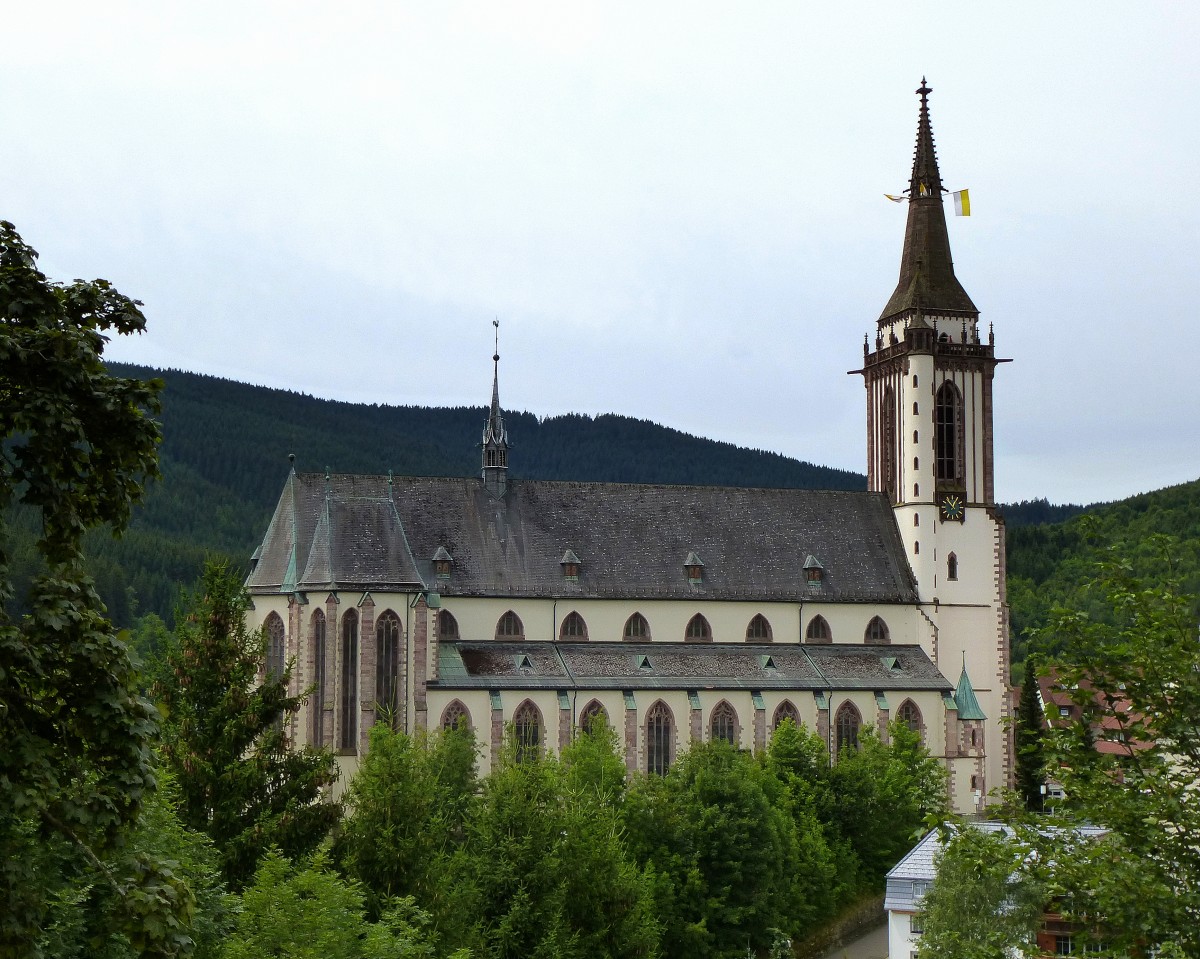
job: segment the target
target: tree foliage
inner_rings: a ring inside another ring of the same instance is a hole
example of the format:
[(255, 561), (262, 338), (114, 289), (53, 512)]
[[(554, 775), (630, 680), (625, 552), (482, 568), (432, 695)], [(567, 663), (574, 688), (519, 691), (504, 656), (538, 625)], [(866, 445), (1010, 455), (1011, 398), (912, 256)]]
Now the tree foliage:
[(180, 813), (185, 823), (211, 837), (220, 854), (223, 874), (232, 887), (238, 888), (250, 879), (261, 856), (273, 846), (288, 856), (301, 856), (314, 848), (340, 818), (340, 805), (326, 799), (325, 790), (336, 778), (335, 760), (327, 750), (293, 749), (287, 739), (287, 724), (300, 709), (301, 697), (289, 695), (290, 666), (278, 677), (259, 677), (267, 646), (264, 632), (250, 632), (244, 623), (249, 600), (238, 578), (222, 563), (209, 563), (185, 613), (180, 616), (174, 643), (166, 658), (169, 676), (154, 687), (164, 713), (162, 754), (179, 781), (181, 798)]
[[(235, 903), (226, 890), (220, 874), (218, 858), (209, 838), (186, 827), (177, 816), (178, 791), (171, 773), (156, 769), (157, 788), (149, 795), (122, 848), (115, 850), (100, 864), (77, 864), (60, 842), (49, 846), (48, 864), (59, 870), (41, 942), (42, 953), (60, 959), (134, 959), (146, 953), (146, 936), (129, 917), (143, 912), (156, 898), (165, 900), (167, 924), (181, 951), (199, 959), (215, 958), (232, 919)], [(139, 892), (108, 883), (105, 873), (120, 875), (136, 873), (139, 862), (158, 862), (159, 878), (155, 885)]]
[[(378, 922), (369, 922), (365, 913), (362, 887), (337, 875), (324, 855), (320, 853), (309, 862), (296, 864), (275, 850), (268, 850), (243, 896), (237, 923), (221, 952), (222, 959), (257, 959), (266, 955), (288, 959), (427, 959), (436, 955), (435, 938), (429, 928), (429, 917), (408, 898), (391, 902)], [(456, 959), (468, 959), (466, 954), (458, 953)]]
[[(145, 326), (139, 303), (118, 293), (107, 281), (52, 283), (35, 267), (37, 255), (8, 222), (0, 222), (0, 535), (0, 717), (4, 743), (0, 759), (0, 950), (34, 954), (47, 905), (46, 838), (65, 842), (79, 861), (97, 865), (110, 885), (128, 894), (130, 934), (145, 936), (147, 952), (171, 952), (181, 945), (169, 925), (185, 904), (172, 901), (170, 876), (152, 859), (127, 864), (131, 872), (114, 875), (102, 863), (134, 821), (153, 782), (149, 745), (155, 729), (153, 708), (138, 695), (129, 651), (110, 623), (83, 562), (85, 532), (101, 526), (123, 531), (147, 479), (155, 475), (158, 428), (148, 415), (158, 409), (158, 384), (110, 375), (101, 357), (108, 334), (139, 333)], [(34, 519), (28, 556), (37, 555), (39, 574), (25, 577), (29, 594), (18, 597), (14, 588), (7, 522), (17, 504)]]
[(924, 931), (918, 942), (917, 959), (1009, 959), (1014, 955), (1030, 954), (1046, 900), (1046, 891), (1026, 870), (1028, 849), (1001, 833), (986, 831), (966, 823), (945, 830), (943, 849), (935, 856), (936, 878), (922, 900)]
[[(1056, 608), (1086, 612), (1093, 618), (1104, 618), (1111, 611), (1102, 594), (1090, 587), (1099, 558), (1116, 546), (1133, 574), (1154, 583), (1162, 573), (1154, 537), (1167, 534), (1177, 541), (1172, 554), (1172, 574), (1184, 595), (1200, 597), (1200, 479), (1108, 504), (1090, 506), (1085, 514), (1057, 522), (1011, 527), (1006, 534), (1008, 589), (1013, 637), (1013, 662), (1020, 665), (1027, 652), (1056, 656), (1064, 648), (1058, 631), (1044, 630)], [(1200, 619), (1200, 601), (1193, 600), (1192, 613)]]
[(456, 921), (448, 874), (455, 852), (462, 847), (477, 788), (475, 768), (477, 746), (472, 732), (465, 726), (434, 733), (421, 731), (412, 736), (378, 723), (370, 733), (370, 749), (349, 786), (347, 815), (334, 846), (334, 857), (348, 875), (362, 881), (373, 917), (379, 915), (388, 901), (412, 895), (446, 924)]
[(837, 819), (862, 867), (862, 881), (874, 889), (880, 885), (886, 873), (913, 844), (922, 832), (925, 821), (939, 818), (948, 812), (945, 769), (923, 746), (919, 734), (897, 719), (889, 727), (889, 741), (886, 745), (872, 728), (860, 733), (858, 750), (844, 750), (831, 772), (831, 788)]
[(795, 884), (800, 875), (800, 852), (796, 826), (783, 799), (783, 790), (761, 761), (720, 740), (694, 744), (663, 777), (639, 776), (624, 803), (633, 854), (654, 871), (658, 912), (664, 925), (663, 956), (716, 957), (769, 948), (775, 941), (774, 930), (793, 930), (791, 911), (798, 901)]
[(1200, 933), (1194, 919), (1200, 912), (1200, 804), (1196, 802), (1200, 771), (1200, 647), (1197, 634), (1196, 598), (1183, 592), (1174, 571), (1175, 541), (1155, 536), (1132, 553), (1157, 555), (1157, 574), (1149, 581), (1135, 573), (1139, 561), (1120, 548), (1109, 555), (1089, 589), (1102, 612), (1058, 610), (1047, 629), (1063, 652), (1056, 669), (1078, 708), (1078, 721), (1056, 732), (1049, 742), (1048, 758), (1065, 791), (1061, 825), (1090, 821), (1112, 830), (1107, 841), (1065, 848), (1045, 840), (1045, 855), (1057, 857), (1067, 912), (1087, 923), (1103, 923), (1113, 948), (1128, 948), (1173, 941), (1189, 955), (1200, 953)]
[(1030, 811), (1042, 811), (1045, 799), (1042, 792), (1045, 782), (1045, 759), (1043, 745), (1043, 717), (1039, 697), (1034, 658), (1026, 659), (1023, 681), (1015, 721), (1015, 739), (1016, 791), (1025, 808)]
[(470, 897), (463, 905), (476, 920), (473, 941), (481, 954), (499, 959), (526, 957), (651, 957), (657, 955), (658, 930), (645, 877), (628, 854), (617, 809), (593, 788), (575, 789), (557, 758), (543, 754), (519, 754), (510, 729), (501, 757), (486, 780), (470, 820), (467, 849), (457, 862), (456, 880)]

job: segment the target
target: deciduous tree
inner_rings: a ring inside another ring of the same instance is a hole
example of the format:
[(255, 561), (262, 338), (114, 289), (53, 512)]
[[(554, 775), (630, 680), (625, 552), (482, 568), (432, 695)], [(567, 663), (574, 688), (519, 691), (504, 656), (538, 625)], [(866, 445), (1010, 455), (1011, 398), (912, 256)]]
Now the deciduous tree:
[(1089, 820), (1112, 830), (1109, 841), (1068, 850), (1056, 847), (1052, 832), (1043, 841), (1045, 857), (1058, 856), (1064, 889), (1071, 892), (1064, 909), (1088, 924), (1103, 924), (1112, 948), (1127, 949), (1174, 942), (1189, 955), (1200, 954), (1200, 930), (1194, 919), (1200, 912), (1200, 803), (1196, 802), (1200, 771), (1200, 652), (1195, 598), (1181, 592), (1172, 572), (1173, 541), (1157, 535), (1139, 546), (1135, 553), (1156, 552), (1158, 573), (1152, 582), (1134, 575), (1127, 548), (1109, 552), (1089, 590), (1097, 613), (1057, 610), (1047, 630), (1064, 649), (1057, 668), (1064, 686), (1072, 689), (1079, 717), (1048, 740), (1048, 759), (1065, 790), (1061, 826)]
[[(107, 281), (52, 283), (36, 267), (37, 254), (8, 222), (0, 222), (0, 728), (0, 950), (34, 955), (46, 905), (45, 845), (53, 836), (68, 844), (80, 861), (99, 866), (135, 820), (153, 781), (149, 746), (156, 728), (152, 706), (139, 696), (128, 650), (108, 620), (82, 559), (85, 531), (104, 525), (123, 531), (148, 479), (156, 474), (158, 384), (112, 376), (101, 359), (108, 335), (140, 333), (145, 322), (139, 303), (118, 293)], [(170, 953), (181, 946), (171, 919), (188, 906), (186, 891), (176, 889), (154, 862), (139, 863), (136, 875), (117, 876), (103, 866), (100, 873), (112, 887), (127, 890), (131, 906), (139, 891), (147, 897), (125, 916), (132, 933), (146, 936), (146, 951)], [(38, 512), (36, 548), (43, 570), (32, 582), (20, 620), (9, 613), (15, 603), (3, 520), (17, 502)]]
[(1030, 849), (1004, 835), (962, 824), (945, 829), (943, 850), (935, 856), (936, 878), (922, 900), (923, 933), (918, 944), (917, 959), (1009, 959), (1013, 956), (1030, 954), (1048, 892), (1026, 869)]

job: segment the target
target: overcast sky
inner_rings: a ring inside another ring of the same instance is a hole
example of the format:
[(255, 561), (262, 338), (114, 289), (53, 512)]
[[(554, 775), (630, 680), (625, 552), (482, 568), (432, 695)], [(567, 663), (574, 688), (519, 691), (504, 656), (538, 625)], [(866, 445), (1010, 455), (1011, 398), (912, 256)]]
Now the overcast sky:
[(52, 278), (105, 277), (145, 303), (149, 333), (109, 347), (112, 358), (196, 371), (333, 398), (387, 404), (484, 405), (490, 394), (493, 317), (500, 319), (503, 406), (541, 414), (620, 412), (705, 436), (847, 469), (865, 470), (864, 389), (858, 376), (863, 344), (896, 282), (906, 209), (882, 198), (908, 186), (921, 76), (928, 76), (934, 133), (946, 187), (971, 189), (973, 216), (949, 219), (956, 270), (1007, 358), (995, 381), (997, 494), (1002, 502), (1044, 496), (1055, 502), (1108, 500), (1200, 477), (1200, 390), (1196, 340), (1200, 235), (1200, 5), (1089, 2), (980, 4), (607, 2), (207, 3), (37, 3), (5, 11), (0, 69), (0, 217), (14, 221)]

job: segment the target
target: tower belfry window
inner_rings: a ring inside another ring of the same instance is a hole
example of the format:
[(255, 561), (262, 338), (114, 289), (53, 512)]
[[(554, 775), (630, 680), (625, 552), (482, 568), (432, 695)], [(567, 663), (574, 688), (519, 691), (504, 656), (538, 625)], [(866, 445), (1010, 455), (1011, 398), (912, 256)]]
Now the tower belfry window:
[(896, 412), (895, 394), (889, 387), (884, 394), (882, 413), (883, 424), (881, 468), (882, 478), (882, 490), (888, 494), (894, 502), (897, 498)]
[(946, 380), (938, 390), (935, 405), (935, 451), (936, 477), (939, 482), (950, 483), (960, 483), (963, 477), (962, 460), (962, 400), (958, 390), (952, 382)]

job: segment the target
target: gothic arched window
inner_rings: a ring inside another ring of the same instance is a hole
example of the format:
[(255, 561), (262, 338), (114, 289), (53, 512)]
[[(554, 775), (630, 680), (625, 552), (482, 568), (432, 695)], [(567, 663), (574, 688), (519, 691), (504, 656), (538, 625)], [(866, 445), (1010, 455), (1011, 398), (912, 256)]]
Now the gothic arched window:
[(310, 698), (311, 738), (312, 744), (319, 747), (325, 745), (324, 732), (324, 708), (328, 693), (326, 661), (327, 652), (326, 631), (326, 618), (323, 610), (317, 609), (312, 613), (310, 630), (314, 669), (313, 678), (314, 690)]
[(674, 736), (672, 715), (668, 706), (660, 700), (649, 709), (646, 715), (646, 766), (648, 774), (665, 775), (672, 762), (673, 742)]
[(777, 729), (786, 720), (791, 720), (795, 726), (800, 727), (800, 719), (798, 709), (789, 701), (785, 700), (778, 705), (774, 713), (772, 724), (772, 729)]
[(768, 620), (761, 614), (756, 614), (750, 621), (747, 627), (746, 634), (746, 641), (760, 643), (764, 642), (768, 643), (772, 641), (772, 631)]
[(623, 632), (623, 640), (642, 642), (650, 641), (651, 636), (648, 622), (642, 614), (635, 612), (626, 621)]
[(540, 713), (533, 703), (527, 700), (517, 710), (514, 716), (513, 725), (516, 749), (516, 758), (519, 763), (536, 757), (540, 754), (542, 743), (542, 726)]
[(830, 628), (827, 622), (823, 616), (817, 614), (809, 623), (806, 632), (806, 641), (810, 643), (819, 644), (828, 644), (832, 642), (832, 636)]
[(470, 715), (465, 705), (459, 700), (455, 700), (446, 706), (442, 713), (440, 726), (444, 730), (451, 730), (458, 729), (467, 730), (471, 729)]
[(688, 622), (685, 633), (685, 641), (696, 642), (712, 642), (712, 634), (710, 625), (704, 616), (700, 614), (697, 614)]
[(496, 635), (496, 640), (524, 640), (523, 624), (515, 612), (509, 610), (502, 615), (497, 622)]
[(727, 701), (722, 701), (715, 707), (710, 715), (709, 732), (711, 741), (723, 740), (735, 746), (737, 742), (737, 718), (735, 710)]
[(281, 679), (285, 671), (286, 657), (286, 635), (283, 621), (277, 613), (273, 612), (267, 616), (264, 626), (267, 637), (265, 671), (267, 679), (275, 681)]
[(890, 634), (887, 626), (885, 622), (881, 617), (875, 616), (869, 622), (865, 632), (864, 639), (867, 644), (890, 644)]
[(603, 705), (598, 700), (592, 700), (585, 708), (580, 716), (579, 727), (585, 733), (599, 732), (608, 726), (608, 715)]
[(401, 625), (399, 616), (389, 609), (378, 618), (376, 625), (376, 703), (382, 720), (395, 727), (399, 716), (401, 664)]
[(881, 434), (882, 449), (880, 459), (882, 478), (881, 487), (895, 503), (898, 498), (897, 458), (896, 449), (896, 405), (894, 391), (889, 386), (884, 393), (881, 415), (883, 420)]
[(835, 739), (836, 751), (839, 755), (845, 748), (858, 748), (858, 736), (861, 723), (861, 717), (859, 712), (852, 702), (846, 700), (837, 711), (835, 721)]
[(964, 477), (962, 448), (962, 398), (956, 386), (947, 380), (938, 390), (935, 399), (935, 456), (936, 478), (939, 482), (961, 483)]
[(947, 557), (947, 579), (954, 581), (958, 579), (958, 562), (956, 554), (952, 552)]
[(339, 748), (345, 750), (355, 749), (357, 740), (358, 684), (358, 616), (356, 610), (349, 610), (343, 615), (340, 655), (341, 682), (339, 692), (340, 708), (339, 713), (340, 725)]
[(456, 619), (446, 608), (439, 611), (437, 620), (438, 628), (439, 640), (457, 640), (460, 638), (459, 627)]
[(588, 637), (587, 626), (582, 616), (573, 611), (566, 616), (561, 624), (559, 638), (563, 641), (586, 641)]
[(896, 718), (907, 726), (912, 731), (920, 734), (922, 729), (922, 723), (921, 714), (918, 708), (911, 699), (906, 699), (902, 704), (896, 714)]

